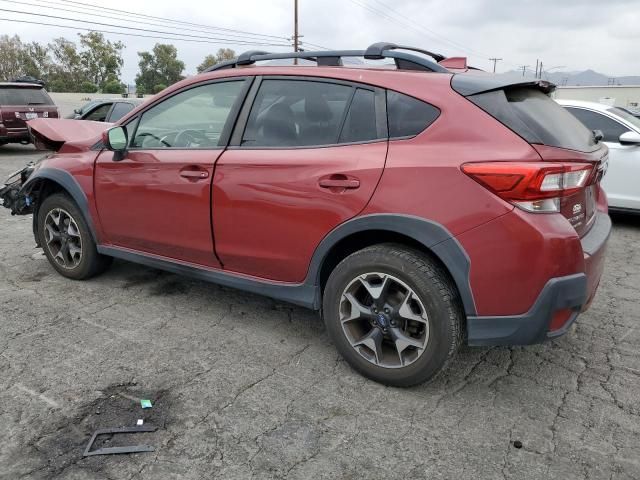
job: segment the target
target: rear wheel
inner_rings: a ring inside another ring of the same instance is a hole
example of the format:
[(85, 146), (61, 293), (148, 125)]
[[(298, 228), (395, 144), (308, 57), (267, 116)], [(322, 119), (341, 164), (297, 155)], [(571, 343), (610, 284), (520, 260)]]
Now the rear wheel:
[(51, 265), (62, 275), (69, 278), (80, 280), (87, 279), (102, 272), (110, 265), (112, 258), (99, 254), (84, 217), (74, 202), (64, 194), (57, 193), (45, 198), (38, 210), (38, 234), (40, 243)]
[(337, 348), (354, 369), (374, 380), (385, 384), (404, 387), (414, 385), (434, 378), (455, 355), (462, 341), (463, 315), (457, 293), (448, 276), (433, 260), (420, 252), (391, 244), (383, 244), (361, 250), (344, 259), (330, 275), (324, 293), (323, 306), (325, 322), (329, 333)]

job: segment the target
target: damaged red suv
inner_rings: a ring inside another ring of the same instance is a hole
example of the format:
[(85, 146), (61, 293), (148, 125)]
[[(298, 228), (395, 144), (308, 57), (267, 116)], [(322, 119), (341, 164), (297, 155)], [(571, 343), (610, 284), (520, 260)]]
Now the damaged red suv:
[[(379, 382), (406, 387), (432, 378), (452, 360), (460, 345), (527, 345), (562, 335), (591, 302), (600, 280), (611, 223), (600, 181), (607, 164), (607, 146), (547, 96), (554, 86), (544, 82), (512, 83), (465, 67), (464, 61), (392, 44), (375, 44), (364, 51), (304, 52), (296, 55), (250, 52), (172, 86), (104, 132), (104, 124), (40, 119), (28, 122), (35, 142), (56, 152), (25, 170), (2, 193), (5, 205), (18, 214), (32, 213), (36, 241), (58, 273), (73, 279), (86, 279), (103, 271), (114, 257), (262, 294), (320, 311), (334, 344), (354, 369)], [(298, 56), (318, 63), (304, 66), (260, 65), (255, 63)], [(365, 57), (369, 63), (343, 65), (343, 57)], [(375, 62), (395, 62), (396, 69), (376, 67)]]

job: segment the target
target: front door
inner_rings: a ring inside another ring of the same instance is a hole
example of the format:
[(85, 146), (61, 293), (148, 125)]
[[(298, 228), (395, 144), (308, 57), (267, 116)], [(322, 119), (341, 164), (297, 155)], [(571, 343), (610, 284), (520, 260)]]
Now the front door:
[(383, 92), (374, 88), (329, 81), (295, 79), (279, 77), (263, 80), (252, 89), (256, 91), (254, 104), (246, 104), (240, 118), (248, 114), (246, 126), (239, 126), (234, 133), (232, 144), (221, 156), (216, 165), (213, 195), (213, 221), (217, 253), (225, 269), (258, 277), (287, 282), (300, 282), (305, 278), (311, 256), (323, 237), (335, 227), (361, 212), (371, 197), (383, 171), (387, 149), (387, 139)]
[(130, 140), (130, 147), (121, 161), (114, 161), (114, 152), (104, 150), (97, 158), (95, 173), (95, 195), (100, 220), (108, 244), (207, 266), (220, 266), (214, 252), (211, 222), (211, 187), (214, 165), (226, 142), (221, 140), (233, 107), (241, 102), (246, 79), (236, 79), (192, 86), (171, 96), (152, 106), (126, 125)]

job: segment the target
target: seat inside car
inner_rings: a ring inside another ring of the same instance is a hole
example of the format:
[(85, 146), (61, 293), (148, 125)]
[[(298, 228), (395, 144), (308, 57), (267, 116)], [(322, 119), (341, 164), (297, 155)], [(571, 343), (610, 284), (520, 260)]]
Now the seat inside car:
[(259, 130), (260, 144), (265, 145), (272, 145), (291, 144), (296, 142), (298, 135), (293, 112), (289, 106), (281, 102), (270, 107), (268, 111), (263, 116), (261, 122), (261, 127)]

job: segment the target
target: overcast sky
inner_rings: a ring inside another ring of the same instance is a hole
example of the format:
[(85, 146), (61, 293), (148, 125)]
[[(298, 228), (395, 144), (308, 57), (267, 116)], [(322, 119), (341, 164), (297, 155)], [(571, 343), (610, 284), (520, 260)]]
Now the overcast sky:
[[(528, 64), (533, 71), (538, 58), (544, 62), (545, 68), (563, 66), (554, 70), (571, 71), (592, 69), (611, 76), (640, 75), (640, 0), (315, 0), (299, 0), (301, 41), (336, 49), (363, 48), (375, 41), (388, 41), (418, 46), (452, 56), (468, 56), (470, 64), (486, 69), (491, 69), (490, 57), (504, 58), (498, 65), (498, 71), (504, 71)], [(115, 12), (99, 12), (82, 8), (79, 3), (95, 4), (128, 11), (199, 24), (289, 38), (293, 31), (293, 0), (177, 0), (73, 0), (0, 0), (0, 34), (19, 34), (24, 41), (47, 42), (60, 35), (73, 40), (78, 30), (1, 21), (8, 18), (71, 25), (79, 24), (63, 20), (7, 12), (6, 9), (64, 17), (84, 18), (92, 21), (153, 30), (181, 32), (162, 20), (141, 19)], [(230, 47), (239, 52), (255, 48), (286, 52), (286, 47), (237, 45), (238, 37), (231, 39), (232, 32), (197, 31), (203, 27), (185, 26), (184, 35), (223, 38), (212, 43), (190, 43), (177, 39), (173, 41), (105, 34), (108, 38), (125, 42), (123, 80), (132, 82), (137, 71), (138, 51), (150, 50), (156, 42), (174, 43), (182, 60), (186, 63), (186, 74), (193, 73), (204, 56), (222, 47)], [(85, 23), (84, 27), (108, 30), (117, 28)], [(284, 39), (261, 37), (268, 43), (286, 43)], [(142, 35), (162, 35), (157, 33), (129, 30)], [(87, 11), (91, 17), (68, 10)], [(146, 25), (142, 21), (161, 25)]]

